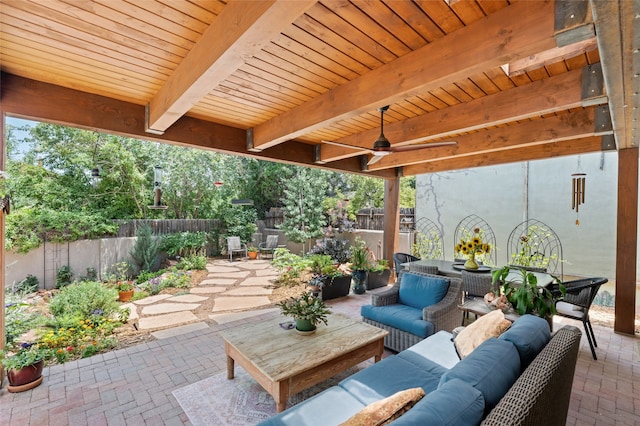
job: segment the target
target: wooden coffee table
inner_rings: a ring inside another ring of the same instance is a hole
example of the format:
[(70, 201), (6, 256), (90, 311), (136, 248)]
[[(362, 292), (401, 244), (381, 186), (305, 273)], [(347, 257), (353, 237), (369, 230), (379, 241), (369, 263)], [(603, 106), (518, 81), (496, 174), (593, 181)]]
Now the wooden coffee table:
[(373, 357), (376, 363), (380, 360), (384, 350), (384, 338), (389, 332), (339, 314), (331, 314), (328, 318), (328, 325), (320, 324), (313, 335), (299, 335), (294, 329), (286, 330), (279, 326), (286, 318), (281, 316), (267, 321), (240, 325), (222, 332), (227, 360), (227, 371), (228, 379), (234, 379), (234, 363), (244, 368), (275, 400), (278, 413), (284, 410), (289, 396), (308, 388), (368, 359)]

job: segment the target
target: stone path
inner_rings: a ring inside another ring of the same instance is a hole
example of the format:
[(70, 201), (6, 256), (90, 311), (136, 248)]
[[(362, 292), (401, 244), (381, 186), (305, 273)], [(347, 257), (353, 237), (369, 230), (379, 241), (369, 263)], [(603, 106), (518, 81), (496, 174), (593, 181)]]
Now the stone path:
[(207, 266), (208, 276), (196, 287), (189, 289), (187, 293), (173, 296), (166, 294), (151, 296), (123, 305), (131, 310), (130, 320), (137, 324), (138, 329), (148, 331), (158, 339), (165, 338), (209, 327), (207, 323), (193, 313), (204, 304), (209, 305), (213, 303), (208, 319), (219, 324), (279, 310), (272, 307), (268, 296), (273, 292), (271, 286), (278, 276), (268, 260), (234, 261), (218, 259), (209, 262)]

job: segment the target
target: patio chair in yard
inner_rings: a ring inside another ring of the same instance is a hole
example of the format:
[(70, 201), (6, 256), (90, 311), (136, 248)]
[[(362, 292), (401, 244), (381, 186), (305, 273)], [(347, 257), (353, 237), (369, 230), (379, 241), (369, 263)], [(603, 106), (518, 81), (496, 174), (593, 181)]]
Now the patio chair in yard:
[(582, 321), (592, 354), (594, 360), (598, 360), (594, 348), (598, 346), (595, 337), (589, 318), (589, 309), (600, 287), (609, 281), (605, 278), (588, 278), (564, 282), (563, 284), (566, 290), (566, 294), (563, 300), (556, 302), (557, 315), (558, 315)]
[(278, 235), (268, 235), (265, 242), (259, 244), (259, 251), (261, 255), (266, 254), (270, 254), (272, 260), (275, 250), (278, 246)]
[(241, 243), (240, 237), (236, 236), (227, 237), (228, 250), (229, 256), (229, 261), (232, 262), (234, 253), (244, 253), (244, 258), (248, 257), (247, 248), (246, 244)]

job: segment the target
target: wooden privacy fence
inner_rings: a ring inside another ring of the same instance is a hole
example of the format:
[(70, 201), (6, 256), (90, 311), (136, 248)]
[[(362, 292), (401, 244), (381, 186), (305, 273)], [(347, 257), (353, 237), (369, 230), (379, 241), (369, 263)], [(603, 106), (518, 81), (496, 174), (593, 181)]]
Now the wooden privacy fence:
[(140, 219), (138, 220), (120, 220), (116, 221), (120, 226), (117, 235), (119, 237), (136, 237), (139, 229), (145, 225), (149, 225), (155, 235), (163, 235), (184, 232), (209, 232), (221, 229), (221, 222), (217, 219)]
[[(356, 220), (358, 229), (377, 230), (384, 230), (384, 209), (380, 208), (369, 208), (365, 209), (361, 209), (357, 214), (357, 218)], [(410, 231), (414, 229), (415, 222), (414, 217), (414, 208), (400, 208), (400, 231)]]
[[(358, 229), (375, 230), (384, 230), (384, 209), (380, 208), (369, 208), (358, 211), (356, 220)], [(414, 208), (400, 208), (400, 231), (409, 231), (414, 230), (415, 225), (414, 212)], [(264, 223), (267, 228), (275, 229), (283, 222), (283, 211), (279, 208), (271, 208), (265, 215)]]

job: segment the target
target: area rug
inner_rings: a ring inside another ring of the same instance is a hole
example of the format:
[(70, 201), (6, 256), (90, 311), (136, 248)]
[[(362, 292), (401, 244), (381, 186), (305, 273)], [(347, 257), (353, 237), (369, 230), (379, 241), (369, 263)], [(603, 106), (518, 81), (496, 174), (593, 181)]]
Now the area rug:
[[(254, 425), (276, 414), (275, 401), (257, 382), (242, 369), (236, 369), (235, 378), (231, 380), (226, 379), (226, 371), (216, 375), (176, 390), (172, 392), (191, 422), (195, 426), (225, 425), (240, 426), (247, 426)], [(287, 403), (288, 408), (338, 383), (345, 378), (364, 368), (359, 365), (343, 372), (328, 380), (290, 397)]]

